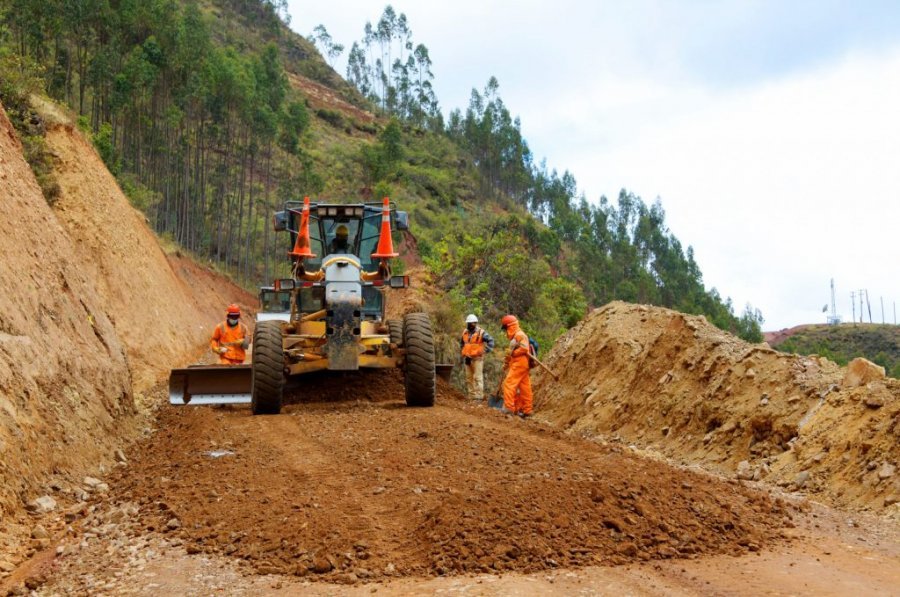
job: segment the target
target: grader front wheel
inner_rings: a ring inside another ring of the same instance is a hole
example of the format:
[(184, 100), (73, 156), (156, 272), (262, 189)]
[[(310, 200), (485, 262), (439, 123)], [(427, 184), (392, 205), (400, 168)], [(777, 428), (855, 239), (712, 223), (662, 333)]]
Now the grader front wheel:
[(403, 325), (403, 342), (406, 349), (405, 366), (405, 384), (407, 405), (412, 406), (429, 407), (434, 405), (435, 395), (435, 361), (433, 337), (430, 320), (427, 314), (421, 313), (415, 313), (405, 315)]
[(284, 380), (284, 362), (281, 323), (277, 321), (263, 321), (258, 323), (254, 334), (253, 347), (251, 405), (253, 415), (264, 414), (279, 414), (282, 406)]

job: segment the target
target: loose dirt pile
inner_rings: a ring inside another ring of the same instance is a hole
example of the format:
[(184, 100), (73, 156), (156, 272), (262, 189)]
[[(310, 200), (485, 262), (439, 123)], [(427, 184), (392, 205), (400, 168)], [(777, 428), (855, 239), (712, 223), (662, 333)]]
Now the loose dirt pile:
[(120, 501), (138, 505), (142, 529), (162, 532), (184, 541), (187, 551), (230, 555), (249, 565), (249, 572), (289, 574), (342, 582), (394, 576), (433, 575), (514, 570), (525, 571), (715, 553), (737, 554), (757, 549), (776, 538), (789, 516), (786, 504), (742, 487), (624, 454), (620, 448), (609, 449), (462, 402), (457, 392), (442, 384), (435, 409), (410, 409), (396, 399), (404, 394), (399, 371), (307, 377), (294, 397), (303, 402), (274, 417), (250, 417), (246, 409), (166, 408), (161, 413), (156, 440), (129, 457), (130, 467), (110, 483)]
[(569, 430), (593, 436), (600, 435), (655, 448), (682, 462), (699, 462), (742, 479), (759, 479), (820, 495), (837, 504), (896, 508), (900, 487), (900, 383), (862, 361), (845, 370), (824, 358), (790, 355), (774, 351), (765, 344), (751, 345), (713, 327), (703, 317), (689, 316), (666, 309), (615, 302), (595, 311), (558, 341), (545, 361), (561, 377), (559, 384), (537, 369), (535, 385), (542, 417)]

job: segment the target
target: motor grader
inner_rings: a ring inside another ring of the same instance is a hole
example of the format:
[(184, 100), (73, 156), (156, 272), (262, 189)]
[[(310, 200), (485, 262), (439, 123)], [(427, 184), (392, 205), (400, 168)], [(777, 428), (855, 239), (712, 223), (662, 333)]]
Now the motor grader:
[[(243, 365), (194, 366), (171, 371), (169, 387), (170, 403), (180, 405), (250, 404), (253, 414), (278, 414), (282, 408), (284, 388), (289, 384), (302, 388), (302, 376), (320, 371), (354, 371), (367, 368), (403, 368), (406, 403), (411, 406), (433, 406), (435, 395), (435, 361), (431, 323), (426, 313), (407, 314), (402, 320), (385, 320), (386, 297), (390, 291), (408, 287), (408, 276), (392, 276), (389, 259), (398, 256), (393, 250), (391, 230), (408, 230), (408, 214), (394, 209), (387, 198), (382, 203), (344, 204), (311, 203), (307, 197), (302, 204), (293, 200), (274, 216), (275, 232), (288, 231), (293, 248), (289, 254), (292, 264), (290, 278), (276, 280), (271, 290), (290, 297), (290, 309), (276, 317), (258, 317), (253, 335), (251, 363)], [(271, 294), (261, 291), (261, 297)]]

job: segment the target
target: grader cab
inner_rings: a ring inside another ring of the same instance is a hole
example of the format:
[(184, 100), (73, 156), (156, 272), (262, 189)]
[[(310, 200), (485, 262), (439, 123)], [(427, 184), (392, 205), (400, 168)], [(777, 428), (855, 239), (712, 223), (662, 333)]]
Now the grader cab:
[(435, 362), (431, 323), (426, 313), (407, 314), (402, 320), (385, 320), (386, 299), (391, 291), (408, 287), (408, 277), (391, 275), (390, 259), (397, 256), (393, 249), (391, 229), (408, 230), (408, 214), (394, 210), (386, 198), (382, 204), (333, 204), (311, 203), (307, 197), (303, 203), (289, 201), (274, 219), (275, 231), (287, 231), (291, 238), (292, 277), (276, 280), (271, 292), (282, 299), (289, 296), (289, 310), (274, 317), (259, 314), (253, 335), (251, 364), (234, 366), (202, 366), (173, 370), (170, 379), (170, 403), (175, 404), (219, 404), (250, 403), (254, 414), (277, 414), (282, 408), (284, 389), (288, 381), (303, 386), (299, 376), (320, 371), (354, 371), (367, 368), (403, 368), (405, 379), (406, 401), (409, 406), (433, 406), (435, 395)]

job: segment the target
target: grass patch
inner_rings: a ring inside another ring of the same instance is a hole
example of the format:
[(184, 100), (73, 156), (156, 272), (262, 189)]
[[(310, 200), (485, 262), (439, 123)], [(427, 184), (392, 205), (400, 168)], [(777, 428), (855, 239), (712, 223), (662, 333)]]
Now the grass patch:
[(774, 347), (782, 351), (805, 355), (816, 354), (827, 358), (843, 366), (856, 357), (862, 357), (884, 367), (888, 375), (895, 378), (900, 378), (900, 326), (877, 324), (858, 324), (853, 323), (834, 326), (826, 325), (807, 326)]

